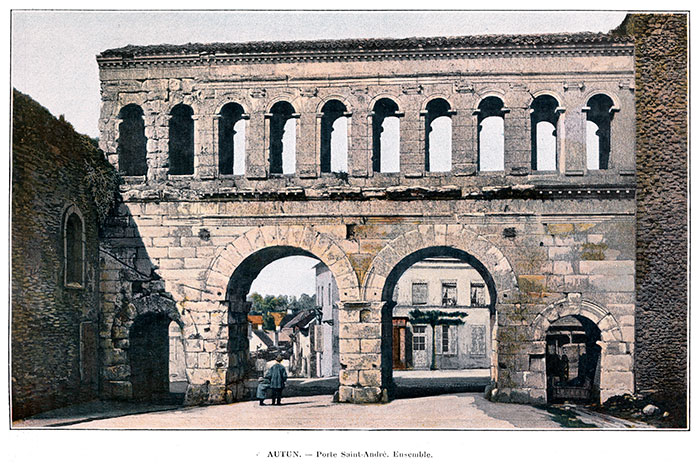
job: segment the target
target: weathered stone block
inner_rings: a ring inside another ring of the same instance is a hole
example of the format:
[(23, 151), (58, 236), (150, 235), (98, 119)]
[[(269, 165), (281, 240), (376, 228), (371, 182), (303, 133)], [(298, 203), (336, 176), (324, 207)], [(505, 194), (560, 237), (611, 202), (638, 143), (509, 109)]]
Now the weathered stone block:
[(381, 370), (360, 370), (358, 374), (358, 378), (359, 384), (365, 387), (377, 387), (381, 386)]
[(382, 401), (382, 391), (380, 387), (366, 387), (362, 388), (352, 388), (352, 402), (357, 403), (378, 403)]
[(359, 339), (360, 345), (360, 353), (381, 353), (381, 339)]
[(340, 364), (345, 366), (347, 370), (377, 369), (381, 367), (381, 354), (372, 354), (368, 353), (366, 354), (340, 354)]
[(362, 339), (381, 338), (381, 325), (378, 323), (346, 323), (340, 324), (339, 333), (339, 338), (357, 338)]
[(346, 353), (360, 353), (360, 339), (351, 339), (339, 338), (339, 350), (341, 354)]
[(353, 391), (354, 391), (353, 387), (341, 385), (338, 389), (338, 398), (339, 402), (347, 402), (352, 403), (353, 401)]
[(342, 370), (342, 368), (339, 372), (339, 383), (342, 385), (354, 385), (358, 384), (359, 376), (359, 370)]

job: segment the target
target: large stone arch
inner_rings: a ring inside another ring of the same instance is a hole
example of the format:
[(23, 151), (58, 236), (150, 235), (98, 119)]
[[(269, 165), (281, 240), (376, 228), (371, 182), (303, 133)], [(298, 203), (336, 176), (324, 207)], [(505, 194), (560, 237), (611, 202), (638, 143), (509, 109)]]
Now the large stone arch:
[(253, 227), (239, 236), (226, 246), (220, 249), (211, 263), (205, 277), (205, 291), (211, 300), (218, 301), (225, 299), (229, 280), (238, 266), (249, 256), (254, 253), (270, 247), (284, 246), (296, 248), (309, 252), (324, 263), (332, 271), (337, 283), (341, 301), (355, 301), (359, 299), (359, 285), (357, 276), (347, 256), (340, 246), (329, 236), (318, 231), (311, 225), (296, 225), (290, 226), (282, 225)]
[(381, 352), (382, 386), (392, 387), (391, 338), (390, 333), (391, 317), (394, 305), (390, 293), (401, 274), (416, 261), (434, 254), (440, 255), (445, 254), (467, 261), (479, 271), (487, 284), (491, 297), (491, 377), (494, 382), (498, 379), (498, 343), (497, 338), (498, 316), (503, 310), (503, 305), (517, 293), (517, 280), (509, 261), (499, 249), (485, 238), (460, 224), (436, 224), (420, 226), (395, 238), (380, 251), (372, 262), (365, 277), (362, 289), (363, 301), (377, 303), (376, 308), (381, 310), (382, 329), (379, 333), (382, 347)]
[(383, 290), (388, 276), (401, 260), (410, 255), (428, 247), (437, 246), (449, 247), (466, 252), (487, 269), (493, 280), (494, 287), (497, 291), (494, 304), (510, 299), (517, 289), (517, 280), (509, 261), (499, 249), (485, 238), (466, 227), (459, 224), (437, 224), (433, 225), (423, 225), (394, 239), (379, 252), (372, 262), (365, 277), (362, 288), (362, 296), (365, 301), (377, 301), (381, 299)]

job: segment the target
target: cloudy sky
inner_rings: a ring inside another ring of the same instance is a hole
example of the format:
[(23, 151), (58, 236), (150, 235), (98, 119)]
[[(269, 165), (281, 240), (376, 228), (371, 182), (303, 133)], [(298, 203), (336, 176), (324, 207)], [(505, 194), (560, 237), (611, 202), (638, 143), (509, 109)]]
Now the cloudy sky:
[[(95, 57), (102, 51), (127, 45), (178, 44), (193, 42), (235, 42), (269, 40), (281, 41), (290, 40), (383, 37), (450, 36), (481, 34), (517, 34), (592, 31), (606, 32), (620, 24), (626, 14), (620, 11), (556, 12), (386, 11), (380, 12), (354, 11), (61, 11), (13, 10), (11, 17), (11, 84), (20, 91), (29, 95), (56, 115), (63, 115), (81, 133), (97, 138), (100, 102), (98, 71)], [(314, 259), (300, 258), (287, 260), (264, 269), (252, 289), (264, 294), (314, 294)], [(298, 282), (281, 284), (278, 278), (281, 269), (287, 277), (298, 277)]]

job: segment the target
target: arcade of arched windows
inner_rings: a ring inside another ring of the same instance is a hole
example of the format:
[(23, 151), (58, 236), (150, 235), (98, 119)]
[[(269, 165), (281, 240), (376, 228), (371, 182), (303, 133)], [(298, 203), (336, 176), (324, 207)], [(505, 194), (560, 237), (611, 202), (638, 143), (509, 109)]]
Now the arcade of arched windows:
[[(532, 172), (555, 172), (560, 170), (561, 132), (563, 108), (556, 96), (541, 93), (529, 103), (529, 135), (523, 133), (522, 138), (530, 141), (530, 168)], [(374, 102), (368, 116), (368, 149), (369, 163), (374, 173), (396, 173), (402, 171), (402, 118), (406, 116), (393, 98), (383, 97)], [(477, 173), (497, 173), (505, 171), (506, 147), (506, 128), (510, 110), (499, 96), (488, 95), (481, 98), (475, 110), (470, 111), (476, 129), (473, 144)], [(421, 148), (425, 172), (450, 173), (453, 169), (453, 139), (456, 135), (452, 118), (459, 113), (446, 99), (437, 97), (429, 101), (419, 113)], [(321, 173), (347, 173), (352, 142), (350, 135), (352, 112), (345, 103), (334, 98), (323, 103), (317, 116), (317, 162)], [(298, 122), (300, 115), (291, 103), (281, 100), (270, 107), (264, 118), (265, 161), (270, 175), (294, 175), (297, 171), (297, 138), (303, 137)], [(213, 117), (212, 126), (217, 137), (216, 163), (218, 175), (246, 175), (248, 140), (252, 137), (248, 122), (251, 118), (240, 103), (228, 102)], [(607, 170), (614, 165), (612, 121), (615, 112), (620, 110), (606, 93), (597, 93), (587, 98), (580, 111), (584, 127), (586, 170)], [(143, 110), (138, 104), (128, 104), (120, 109), (118, 116), (117, 154), (120, 171), (127, 176), (143, 176), (147, 174), (147, 142)], [(191, 175), (195, 174), (196, 156), (195, 143), (198, 117), (188, 104), (176, 104), (168, 114), (168, 141), (167, 170), (169, 175)]]

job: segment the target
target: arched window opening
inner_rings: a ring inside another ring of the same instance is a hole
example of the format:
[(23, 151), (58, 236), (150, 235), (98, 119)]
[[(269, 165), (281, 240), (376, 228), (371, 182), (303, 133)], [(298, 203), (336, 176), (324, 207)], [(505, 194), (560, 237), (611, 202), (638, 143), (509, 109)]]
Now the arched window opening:
[(270, 138), (269, 149), (270, 174), (294, 174), (296, 170), (296, 117), (294, 109), (290, 103), (282, 101), (273, 105), (269, 115), (269, 132)]
[(347, 110), (344, 104), (337, 100), (331, 100), (324, 105), (322, 109), (321, 126), (321, 173), (332, 173), (347, 172), (348, 146), (348, 123)]
[(174, 175), (189, 175), (194, 174), (194, 128), (193, 111), (191, 107), (183, 104), (179, 104), (172, 109), (169, 127), (169, 174)]
[(243, 107), (236, 103), (228, 103), (223, 107), (219, 116), (219, 173), (225, 175), (241, 175), (245, 173), (245, 120)]
[(429, 102), (426, 107), (425, 130), (426, 135), (425, 140), (425, 167), (426, 171), (437, 172), (445, 172), (451, 170), (452, 141), (452, 127), (451, 112), (449, 103), (443, 99), (436, 99)]
[(587, 107), (583, 109), (587, 112), (586, 130), (587, 168), (590, 170), (603, 170), (609, 168), (610, 148), (611, 142), (610, 137), (613, 103), (610, 97), (600, 94), (592, 97), (588, 100)]
[(126, 176), (142, 176), (147, 174), (147, 158), (145, 130), (144, 126), (143, 111), (138, 105), (131, 104), (122, 108), (118, 116), (120, 120), (119, 127), (118, 149), (117, 147), (118, 157), (119, 169), (122, 174)]
[(497, 97), (487, 97), (480, 102), (478, 109), (478, 171), (504, 171), (504, 117), (505, 113), (503, 103), (501, 99)]
[(559, 106), (556, 99), (546, 94), (535, 99), (531, 106), (531, 133), (532, 155), (531, 166), (532, 170), (543, 171), (555, 171), (557, 168), (557, 125), (559, 114), (557, 110)]
[(84, 253), (84, 238), (83, 223), (81, 218), (77, 213), (73, 212), (67, 215), (64, 229), (65, 239), (65, 285), (71, 287), (83, 287)]
[(396, 103), (389, 99), (384, 98), (379, 100), (374, 106), (373, 111), (372, 124), (373, 146), (372, 164), (374, 172), (391, 173), (399, 172), (400, 163), (399, 158), (399, 142), (400, 138), (399, 127), (399, 116), (398, 107)]

